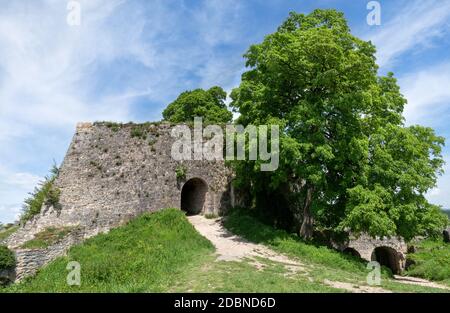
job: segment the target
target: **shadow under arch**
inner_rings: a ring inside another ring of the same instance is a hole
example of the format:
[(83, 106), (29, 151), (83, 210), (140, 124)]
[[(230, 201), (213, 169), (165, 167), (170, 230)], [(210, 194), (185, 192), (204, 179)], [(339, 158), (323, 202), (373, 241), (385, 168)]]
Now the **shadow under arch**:
[(401, 271), (401, 262), (399, 254), (396, 250), (390, 247), (382, 246), (380, 247), (376, 247), (373, 251), (371, 256), (371, 260), (373, 261), (377, 261), (381, 266), (385, 266), (391, 269), (392, 273), (395, 274), (399, 274)]
[(355, 256), (353, 257), (360, 258), (361, 260), (361, 256), (360, 254), (356, 249), (349, 247), (345, 248), (342, 252), (345, 254)]
[(181, 209), (189, 215), (194, 215), (198, 214), (202, 212), (205, 204), (206, 196), (208, 189), (208, 185), (203, 179), (195, 177), (190, 179), (184, 183), (181, 192)]

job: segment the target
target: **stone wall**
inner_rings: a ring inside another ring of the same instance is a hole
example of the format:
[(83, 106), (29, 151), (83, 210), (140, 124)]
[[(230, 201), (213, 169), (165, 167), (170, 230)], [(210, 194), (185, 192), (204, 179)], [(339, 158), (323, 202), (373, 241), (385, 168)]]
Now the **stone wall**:
[(395, 273), (401, 272), (405, 267), (407, 248), (407, 244), (402, 238), (396, 237), (382, 237), (384, 238), (376, 237), (374, 238), (366, 234), (363, 234), (359, 236), (350, 235), (349, 240), (342, 244), (335, 246), (338, 250), (346, 252), (347, 251), (355, 251), (359, 257), (367, 261), (376, 261), (377, 259), (375, 250), (378, 248), (386, 249), (386, 253), (390, 254), (391, 262), (389, 266)]
[(15, 252), (17, 265), (14, 273), (16, 281), (20, 281), (22, 278), (33, 275), (37, 272), (36, 271), (58, 257), (64, 256), (69, 248), (74, 245), (81, 242), (85, 239), (86, 235), (81, 229), (72, 232), (64, 238), (56, 243), (44, 249), (16, 249)]
[[(220, 214), (231, 205), (232, 197), (231, 187), (232, 171), (225, 166), (224, 161), (175, 161), (171, 156), (171, 147), (175, 139), (171, 136), (172, 125), (164, 123), (146, 124), (142, 127), (134, 124), (117, 125), (82, 123), (77, 125), (77, 129), (60, 169), (55, 185), (61, 190), (59, 208), (43, 207), (40, 214), (29, 221), (7, 240), (7, 245), (16, 251), (18, 265), (15, 273), (19, 279), (35, 272), (36, 269), (58, 256), (63, 255), (69, 246), (84, 239), (118, 226), (146, 211), (154, 211), (164, 208), (181, 208), (181, 192), (184, 184), (192, 178), (199, 178), (207, 184), (206, 200), (201, 214)], [(48, 227), (65, 227), (74, 225), (81, 231), (75, 235), (69, 235), (67, 240), (45, 250), (26, 250), (19, 248), (27, 241), (33, 239), (34, 235)], [(176, 169), (181, 165), (187, 169), (184, 179), (177, 178)], [(133, 132), (137, 132), (137, 136), (132, 136)]]

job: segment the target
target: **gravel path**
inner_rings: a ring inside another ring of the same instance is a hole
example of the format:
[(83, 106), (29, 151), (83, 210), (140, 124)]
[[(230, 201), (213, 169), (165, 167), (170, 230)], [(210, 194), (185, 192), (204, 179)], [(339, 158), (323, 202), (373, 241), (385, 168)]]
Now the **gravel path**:
[(291, 272), (306, 271), (305, 266), (301, 263), (295, 260), (293, 260), (282, 254), (276, 252), (263, 245), (250, 242), (238, 236), (231, 233), (223, 227), (220, 218), (212, 219), (208, 219), (199, 215), (187, 216), (188, 219), (198, 232), (212, 242), (216, 248), (217, 260), (232, 261), (239, 261), (245, 259), (251, 259), (251, 263), (258, 267), (258, 268), (264, 266), (258, 261), (258, 257), (282, 264)]
[[(198, 232), (212, 242), (216, 249), (217, 260), (230, 261), (239, 261), (247, 259), (258, 269), (264, 268), (265, 265), (258, 261), (258, 258), (263, 258), (281, 264), (292, 274), (299, 272), (309, 273), (306, 266), (300, 262), (292, 259), (282, 254), (278, 253), (263, 245), (250, 242), (230, 232), (223, 227), (221, 218), (208, 219), (201, 215), (187, 216), (190, 222)], [(323, 283), (336, 288), (344, 289), (351, 292), (364, 293), (368, 292), (373, 293), (380, 293), (391, 292), (380, 287), (364, 286), (359, 286), (354, 284), (327, 280)], [(394, 276), (394, 281), (401, 283), (418, 285), (422, 286), (449, 290), (449, 287), (425, 280), (413, 277)]]

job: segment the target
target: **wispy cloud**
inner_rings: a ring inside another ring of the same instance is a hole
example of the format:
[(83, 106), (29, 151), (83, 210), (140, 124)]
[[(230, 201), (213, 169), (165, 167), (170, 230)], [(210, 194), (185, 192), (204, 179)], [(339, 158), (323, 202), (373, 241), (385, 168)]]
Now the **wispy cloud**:
[[(424, 1), (416, 0), (414, 1), (404, 1), (401, 6), (394, 6), (397, 13), (394, 18), (374, 29), (366, 37), (376, 44), (378, 52), (377, 53), (378, 64), (382, 67), (386, 67), (390, 65), (405, 52), (414, 49), (419, 50), (434, 44), (433, 40), (438, 39), (448, 34), (450, 27), (449, 21), (450, 13), (450, 1), (446, 0), (430, 0)], [(386, 10), (381, 11), (386, 13)]]
[[(445, 209), (450, 209), (450, 199), (448, 195), (448, 190), (450, 190), (450, 162), (447, 162), (444, 168), (446, 174), (442, 176), (438, 179), (438, 186), (430, 191), (427, 195), (427, 197), (431, 203), (439, 204)], [(450, 160), (450, 153), (443, 156), (445, 160)]]
[(408, 73), (398, 79), (402, 88), (402, 92), (409, 101), (405, 108), (405, 116), (408, 124), (424, 124), (430, 126), (446, 126), (450, 117), (450, 61), (421, 69), (416, 72)]
[(0, 147), (0, 163), (6, 171), (0, 172), (0, 220), (10, 220), (17, 213), (26, 194), (32, 190), (39, 176), (43, 176), (54, 158), (61, 161), (71, 137), (76, 123), (80, 121), (108, 120), (125, 121), (142, 118), (143, 114), (135, 107), (136, 103), (148, 102), (151, 110), (149, 119), (158, 117), (164, 106), (183, 90), (214, 85), (220, 85), (231, 89), (242, 66), (239, 59), (232, 63), (228, 62), (229, 56), (226, 47), (239, 41), (238, 20), (242, 18), (239, 13), (243, 5), (240, 1), (201, 1), (193, 9), (179, 1), (165, 0), (143, 1), (105, 0), (81, 0), (81, 26), (69, 26), (66, 22), (67, 12), (67, 1), (53, 0), (33, 1), (1, 1), (0, 22)]
[(21, 204), (23, 197), (35, 187), (41, 179), (40, 177), (24, 172), (13, 172), (0, 165), (0, 199), (2, 199), (0, 206), (0, 216), (2, 217), (1, 221), (12, 221), (17, 219), (22, 209)]

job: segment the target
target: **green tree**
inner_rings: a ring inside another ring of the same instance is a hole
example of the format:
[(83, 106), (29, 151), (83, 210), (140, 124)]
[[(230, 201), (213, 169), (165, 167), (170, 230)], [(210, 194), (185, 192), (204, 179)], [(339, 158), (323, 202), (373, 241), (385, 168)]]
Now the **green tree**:
[[(352, 35), (343, 14), (334, 10), (316, 10), (308, 15), (292, 13), (276, 32), (265, 37), (262, 43), (251, 46), (245, 55), (248, 71), (243, 74), (240, 86), (233, 90), (231, 106), (241, 114), (237, 122), (244, 124), (280, 124), (283, 131), (280, 140), (280, 167), (273, 173), (260, 173), (251, 161), (236, 165), (240, 186), (251, 186), (255, 200), (263, 194), (286, 195), (293, 216), (298, 222), (298, 233), (305, 238), (312, 238), (314, 225), (336, 230), (368, 231), (373, 235), (387, 235), (398, 234), (409, 238), (414, 234), (436, 231), (443, 223), (442, 216), (425, 200), (424, 193), (435, 185), (443, 163), (440, 151), (444, 139), (435, 135), (432, 129), (417, 126), (406, 128), (403, 124), (402, 110), (406, 103), (392, 74), (378, 78), (374, 45)], [(370, 218), (363, 213), (373, 213)]]
[(203, 117), (203, 121), (207, 123), (226, 123), (232, 121), (232, 113), (227, 108), (225, 103), (226, 97), (226, 92), (220, 87), (215, 86), (207, 90), (197, 89), (181, 93), (175, 101), (169, 104), (163, 112), (163, 118), (168, 121), (176, 123), (190, 122), (194, 121), (194, 117)]

